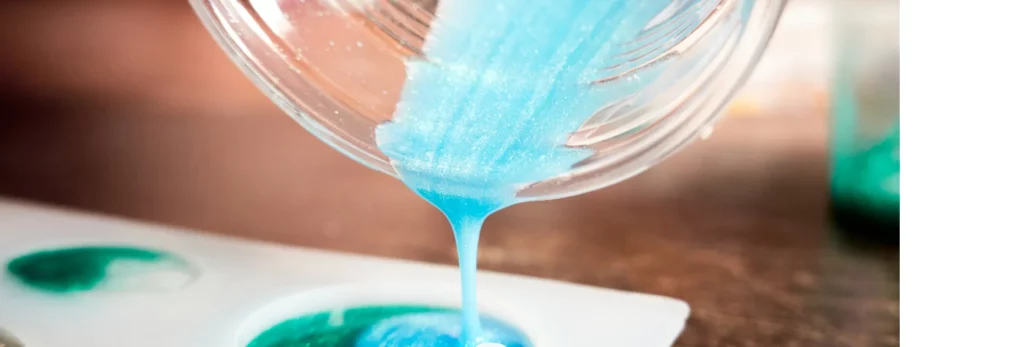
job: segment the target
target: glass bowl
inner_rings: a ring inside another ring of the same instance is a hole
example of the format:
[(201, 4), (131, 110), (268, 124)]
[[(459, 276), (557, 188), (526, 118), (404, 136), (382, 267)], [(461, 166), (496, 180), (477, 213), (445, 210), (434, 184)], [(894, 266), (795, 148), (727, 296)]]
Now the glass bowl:
[[(322, 141), (370, 168), (398, 177), (394, 161), (379, 148), (375, 134), (377, 127), (391, 121), (398, 106), (410, 62), (424, 59), (423, 49), (432, 28), (446, 25), (444, 16), (434, 16), (445, 1), (429, 0), (190, 0), (205, 26), (253, 82), (291, 117)], [(633, 38), (615, 43), (619, 58), (584, 84), (595, 86), (634, 79), (647, 74), (651, 81), (635, 93), (609, 101), (566, 137), (564, 147), (585, 149), (589, 155), (562, 173), (531, 182), (518, 182), (516, 196), (519, 201), (544, 200), (575, 195), (608, 186), (644, 171), (707, 131), (755, 66), (774, 30), (786, 0), (663, 0), (667, 5)]]

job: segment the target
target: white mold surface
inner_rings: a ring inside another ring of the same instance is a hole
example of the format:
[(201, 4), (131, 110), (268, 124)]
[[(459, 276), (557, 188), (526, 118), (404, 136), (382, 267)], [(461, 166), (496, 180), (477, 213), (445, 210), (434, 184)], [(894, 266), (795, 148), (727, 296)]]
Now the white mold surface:
[[(414, 304), (457, 307), (459, 273), (454, 267), (283, 246), (163, 227), (0, 199), (0, 260), (4, 265), (0, 283), (0, 326), (19, 337), (27, 347), (231, 347), (242, 346), (263, 330), (287, 319), (310, 313), (374, 304)], [(669, 347), (682, 331), (689, 312), (688, 304), (674, 299), (513, 275), (484, 272), (479, 273), (479, 298), (482, 312), (504, 320), (523, 330), (537, 347)], [(61, 246), (124, 245), (161, 250), (180, 256), (201, 272), (197, 279), (176, 291), (129, 291), (50, 294), (32, 289), (15, 280), (6, 270), (7, 261), (33, 251)]]

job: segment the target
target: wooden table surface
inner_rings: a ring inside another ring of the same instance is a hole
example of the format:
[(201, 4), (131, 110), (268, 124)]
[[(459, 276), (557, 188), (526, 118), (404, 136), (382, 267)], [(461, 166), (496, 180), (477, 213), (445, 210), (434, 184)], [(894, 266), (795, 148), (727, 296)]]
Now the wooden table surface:
[[(485, 225), (480, 254), (480, 268), (674, 297), (688, 301), (694, 310), (686, 332), (675, 346), (898, 346), (899, 324), (899, 248), (852, 241), (828, 227), (825, 153), (826, 123), (822, 115), (726, 118), (709, 140), (697, 143), (641, 176), (604, 190), (563, 200), (525, 204), (498, 213)], [(8, 110), (0, 119), (0, 194), (201, 230), (296, 245), (449, 264), (456, 264), (454, 242), (441, 215), (395, 180), (362, 167), (325, 146), (269, 105), (253, 108), (263, 112), (240, 114), (191, 113), (176, 107), (150, 108), (99, 102), (19, 101), (7, 100)]]

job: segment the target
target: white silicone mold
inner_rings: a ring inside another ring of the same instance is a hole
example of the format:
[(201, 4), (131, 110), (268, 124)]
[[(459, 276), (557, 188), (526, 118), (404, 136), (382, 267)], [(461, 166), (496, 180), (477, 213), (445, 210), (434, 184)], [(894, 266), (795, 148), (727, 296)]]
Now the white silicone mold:
[[(241, 347), (265, 329), (287, 319), (314, 312), (373, 304), (412, 304), (458, 307), (458, 270), (453, 267), (305, 249), (216, 236), (19, 203), (0, 199), (0, 259), (5, 267), (0, 280), (0, 326), (17, 336), (28, 347), (183, 347)], [(512, 275), (482, 272), (479, 277), (481, 311), (516, 325), (529, 336), (536, 347), (669, 347), (681, 332), (690, 310), (686, 303), (674, 299)], [(201, 272), (198, 278), (185, 287), (172, 291), (121, 291), (58, 295), (37, 292), (13, 280), (6, 270), (6, 261), (30, 251), (72, 245), (128, 245), (163, 250), (185, 258)]]

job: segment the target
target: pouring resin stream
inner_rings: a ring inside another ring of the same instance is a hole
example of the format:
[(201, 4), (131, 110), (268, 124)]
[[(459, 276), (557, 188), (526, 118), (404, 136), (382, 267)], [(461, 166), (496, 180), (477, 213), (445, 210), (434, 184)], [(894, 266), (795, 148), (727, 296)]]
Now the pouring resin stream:
[(377, 144), (389, 158), (405, 184), (444, 213), (454, 229), (462, 278), (462, 319), (450, 319), (442, 315), (407, 315), (369, 329), (358, 346), (419, 347), (476, 345), (496, 342), (508, 346), (529, 346), (529, 341), (494, 340), (480, 320), (476, 299), (477, 248), (482, 224), (490, 214), (519, 202), (515, 193), (529, 184), (561, 175), (592, 153), (586, 150), (565, 147), (568, 136), (605, 105), (641, 90), (656, 72), (652, 70), (641, 76), (605, 84), (591, 83), (603, 69), (614, 64), (622, 44), (635, 36), (669, 4), (670, 0), (441, 0), (436, 17), (446, 19), (433, 26), (423, 48), (425, 59), (407, 61), (407, 77), (393, 121), (377, 127)]

